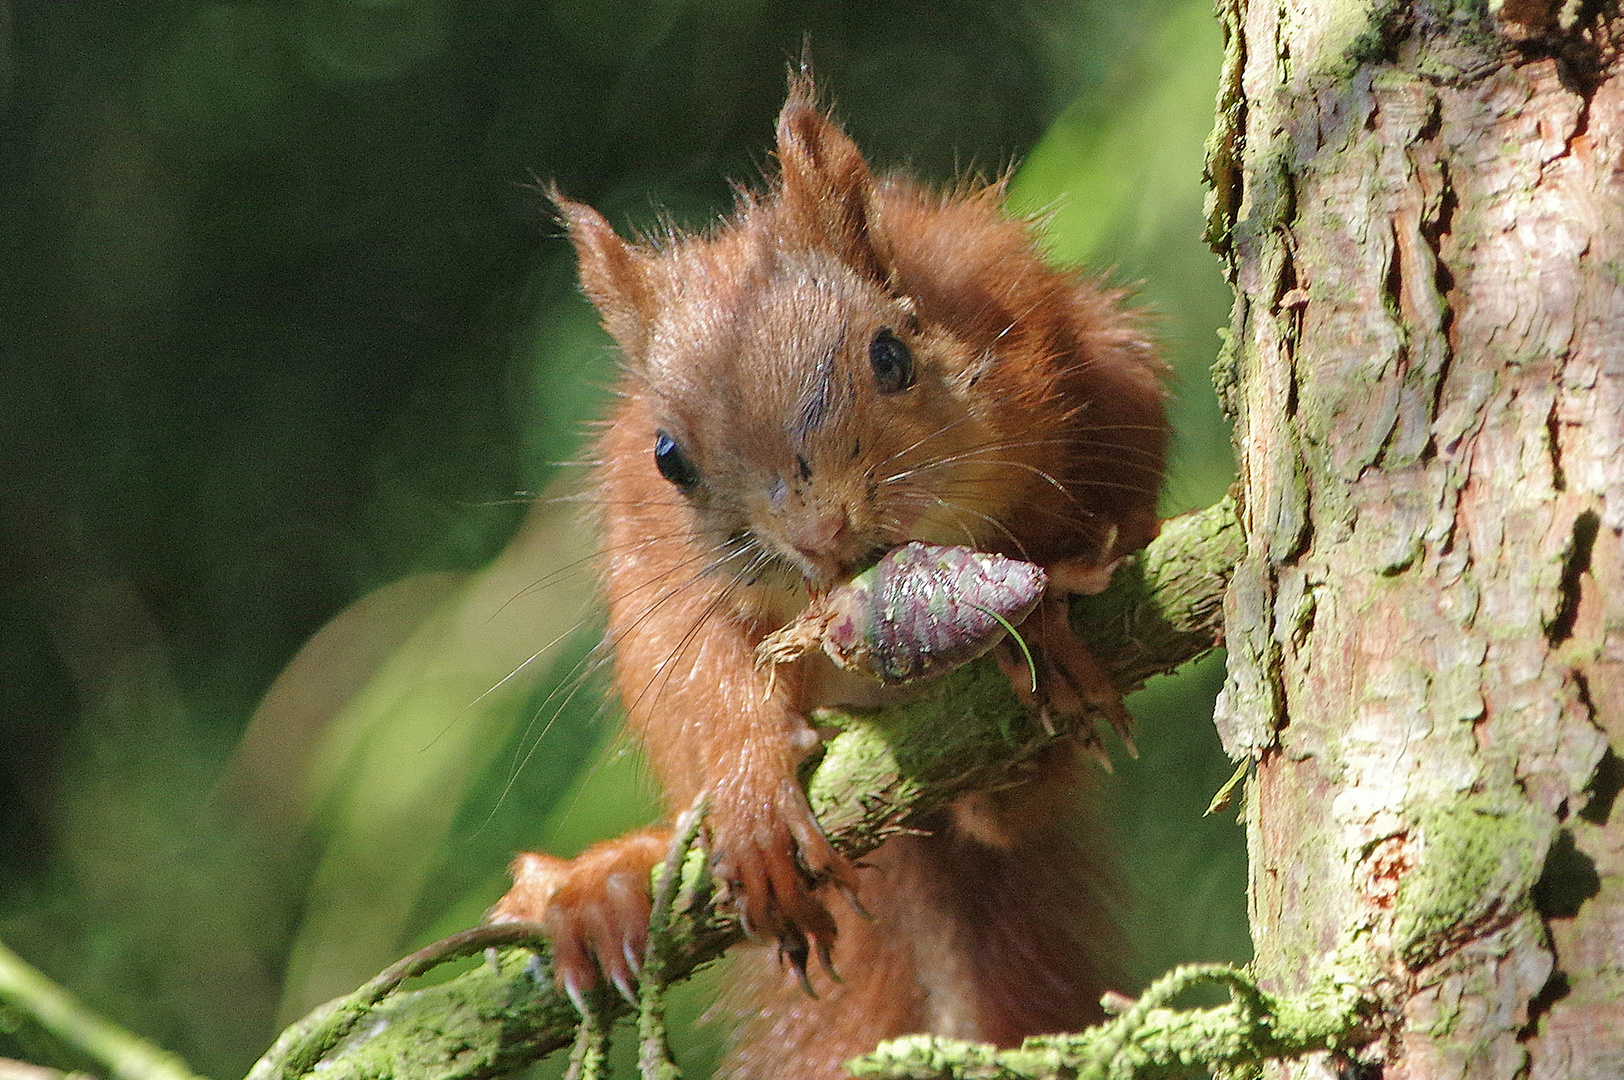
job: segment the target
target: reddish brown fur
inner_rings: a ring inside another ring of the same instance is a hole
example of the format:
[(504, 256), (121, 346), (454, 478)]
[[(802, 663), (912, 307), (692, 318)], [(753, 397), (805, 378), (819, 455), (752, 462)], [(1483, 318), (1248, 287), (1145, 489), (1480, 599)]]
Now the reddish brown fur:
[[(1098, 567), (1150, 539), (1165, 437), (1159, 367), (1119, 295), (1043, 263), (1028, 224), (1002, 216), (1000, 184), (939, 196), (906, 179), (873, 180), (856, 147), (816, 105), (809, 80), (795, 79), (779, 123), (780, 179), (712, 234), (628, 245), (588, 206), (557, 199), (580, 258), (583, 284), (628, 360), (619, 403), (600, 442), (605, 571), (619, 694), (674, 808), (709, 791), (708, 843), (748, 929), (796, 955), (830, 944), (844, 984), (824, 984), (812, 1000), (778, 967), (762, 966), (745, 981), (767, 1010), (748, 1023), (730, 1068), (736, 1076), (823, 1077), (880, 1038), (919, 1029), (1010, 1044), (1031, 1033), (1076, 1027), (1094, 1016), (1110, 953), (1074, 747), (1057, 750), (1017, 789), (964, 799), (925, 836), (889, 841), (861, 874), (825, 842), (795, 776), (817, 739), (805, 718), (813, 708), (869, 695), (815, 656), (779, 668), (772, 687), (752, 663), (754, 645), (804, 607), (809, 590), (841, 581), (876, 550), (912, 539), (964, 543), (1056, 566)], [(618, 883), (653, 864), (651, 834), (638, 834), (568, 864), (533, 856), (495, 917), (542, 917), (560, 940), (560, 977), (576, 989), (603, 974), (621, 983), (635, 975), (610, 928), (635, 952), (644, 929)], [(1050, 608), (1035, 637), (1052, 644), (1046, 687), (1071, 679), (1088, 698), (1098, 680)], [(871, 356), (885, 334), (904, 342), (916, 379), (901, 391), (884, 387)], [(657, 471), (652, 451), (658, 430), (675, 438), (700, 480), (684, 490)], [(857, 888), (873, 922), (828, 899), (828, 883)]]

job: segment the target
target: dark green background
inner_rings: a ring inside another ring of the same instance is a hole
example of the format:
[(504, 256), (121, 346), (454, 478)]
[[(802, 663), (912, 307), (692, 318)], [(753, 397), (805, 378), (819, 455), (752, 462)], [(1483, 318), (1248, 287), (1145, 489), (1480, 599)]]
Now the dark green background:
[[(473, 921), (502, 891), (502, 866), (515, 847), (542, 844), (562, 853), (650, 817), (654, 801), (587, 672), (592, 616), (578, 613), (584, 580), (558, 552), (572, 509), (553, 504), (613, 367), (537, 187), (552, 178), (626, 227), (705, 222), (765, 163), (788, 62), (808, 39), (821, 82), (872, 161), (941, 180), (1021, 163), (1012, 199), (1023, 212), (1049, 212), (1054, 253), (1140, 283), (1179, 374), (1169, 512), (1209, 502), (1229, 480), (1227, 440), (1205, 379), (1228, 294), (1200, 232), (1200, 156), (1216, 84), (1219, 38), (1204, 0), (998, 3), (369, 0), (239, 3), (0, 0), (0, 938), (99, 1009), (221, 1077), (240, 1073), (288, 1018), (361, 980), (416, 943)], [(1245, 958), (1244, 857), (1234, 821), (1197, 816), (1228, 772), (1206, 720), (1222, 669), (1212, 661), (1137, 698), (1143, 756), (1103, 780), (1128, 887), (1122, 907), (1141, 980), (1180, 960)], [(17, 1014), (0, 1009), (0, 1054), (75, 1064)], [(711, 1053), (705, 1031), (682, 1052), (697, 1068)], [(263, 707), (273, 679), (327, 626)], [(571, 626), (566, 643), (520, 665)]]

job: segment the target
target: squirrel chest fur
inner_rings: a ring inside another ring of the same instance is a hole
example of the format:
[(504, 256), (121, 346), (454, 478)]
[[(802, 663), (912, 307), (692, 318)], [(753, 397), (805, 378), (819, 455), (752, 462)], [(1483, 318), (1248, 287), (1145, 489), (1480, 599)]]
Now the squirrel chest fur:
[[(726, 1071), (740, 1077), (839, 1077), (839, 1063), (889, 1036), (918, 1031), (1011, 1044), (1030, 1034), (1074, 1029), (1095, 1019), (1115, 944), (1096, 897), (1103, 874), (1087, 825), (1087, 776), (1075, 747), (1060, 745), (1016, 788), (963, 800), (921, 834), (893, 838), (856, 868), (827, 843), (797, 782), (797, 768), (818, 743), (806, 716), (821, 705), (867, 700), (876, 688), (812, 655), (767, 674), (753, 662), (756, 644), (880, 554), (910, 540), (968, 546), (1042, 564), (1053, 592), (1022, 629), (1040, 657), (1034, 708), (1076, 712), (1114, 693), (1065, 625), (1064, 593), (1100, 587), (1115, 560), (1151, 538), (1166, 436), (1160, 366), (1120, 295), (1041, 259), (1029, 224), (1003, 214), (1000, 182), (938, 194), (906, 178), (876, 178), (802, 76), (794, 80), (777, 128), (778, 177), (709, 233), (626, 242), (591, 207), (554, 195), (580, 261), (582, 284), (626, 359), (617, 402), (598, 443), (603, 571), (618, 695), (673, 808), (708, 792), (707, 840), (718, 873), (751, 936), (773, 943), (794, 973), (763, 955), (736, 964), (744, 1021)], [(663, 855), (668, 832), (649, 830), (597, 845), (571, 862), (525, 854), (494, 917), (547, 922), (563, 986), (575, 994), (602, 977), (629, 986), (646, 927), (648, 871)], [(821, 979), (815, 999), (799, 987), (813, 951), (829, 960), (843, 981)]]

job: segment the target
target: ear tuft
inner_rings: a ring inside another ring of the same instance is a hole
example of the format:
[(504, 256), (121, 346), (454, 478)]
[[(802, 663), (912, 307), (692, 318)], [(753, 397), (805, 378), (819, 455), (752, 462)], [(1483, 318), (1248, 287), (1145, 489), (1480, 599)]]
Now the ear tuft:
[(883, 285), (889, 281), (891, 272), (889, 251), (877, 219), (874, 180), (856, 145), (817, 103), (817, 93), (808, 67), (791, 73), (788, 97), (778, 119), (777, 150), (781, 171), (776, 197), (785, 237), (804, 246), (829, 252)]
[(595, 306), (604, 327), (631, 361), (640, 362), (646, 353), (655, 303), (647, 273), (648, 255), (622, 239), (598, 210), (565, 197), (555, 184), (548, 193), (576, 251), (582, 289)]

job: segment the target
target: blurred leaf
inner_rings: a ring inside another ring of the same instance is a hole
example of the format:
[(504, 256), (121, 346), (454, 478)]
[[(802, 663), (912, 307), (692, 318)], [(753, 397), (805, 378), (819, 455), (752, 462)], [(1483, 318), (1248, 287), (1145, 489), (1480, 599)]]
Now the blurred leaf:
[[(1217, 347), (1216, 328), (1227, 323), (1230, 295), (1217, 262), (1201, 241), (1203, 193), (1200, 176), (1221, 52), (1218, 32), (1206, 0), (1191, 0), (1168, 13), (1149, 48), (1126, 62), (1113, 94), (1076, 101), (1046, 133), (1011, 182), (1011, 206), (1044, 216), (1050, 250), (1059, 261), (1114, 266), (1119, 277), (1140, 281), (1139, 294), (1158, 313), (1154, 329), (1176, 374), (1170, 414), (1175, 434), (1174, 454), (1164, 506), (1167, 513), (1211, 503), (1234, 477), (1227, 432), (1207, 375)], [(1128, 897), (1119, 916), (1131, 942), (1131, 972), (1142, 982), (1181, 963), (1205, 960), (1242, 962), (1251, 955), (1245, 908), (1246, 872), (1244, 833), (1229, 816), (1202, 817), (1211, 795), (1231, 772), (1209, 721), (1223, 671), (1220, 657), (1155, 681), (1128, 703), (1140, 723), (1137, 760), (1117, 754), (1116, 773), (1105, 782)]]
[(269, 133), (287, 134), (290, 106), (297, 91), (295, 74), (289, 70), (285, 49), (287, 13), (283, 9), (261, 4), (211, 4), (188, 10), (146, 55), (140, 85), (145, 118), (157, 132), (185, 140), (195, 148), (207, 144), (214, 152), (259, 150)]
[[(413, 915), (465, 799), (510, 738), (511, 727), (553, 717), (535, 709), (533, 690), (558, 681), (559, 645), (579, 630), (590, 603), (590, 576), (583, 568), (590, 548), (574, 523), (573, 508), (540, 502), (503, 554), (487, 569), (471, 577), (424, 618), (324, 729), (311, 765), (304, 802), (321, 839), (321, 853), (290, 958), (282, 1014), (289, 1020), (374, 975), (408, 947)], [(565, 751), (558, 770), (544, 770), (557, 781), (572, 774), (586, 748), (577, 739), (561, 743), (536, 735), (538, 752)], [(324, 640), (319, 634), (288, 675), (319, 684), (324, 680)]]
[(1057, 258), (1071, 262), (1108, 260), (1133, 266), (1175, 230), (1182, 233), (1193, 201), (1199, 220), (1203, 191), (1200, 169), (1221, 55), (1219, 35), (1208, 4), (1187, 0), (1164, 19), (1150, 47), (1129, 68), (1139, 86), (1119, 87), (1105, 99), (1081, 99), (1066, 110), (1022, 163), (1009, 193), (1013, 208), (1045, 213), (1047, 244)]
[(1124, 82), (1102, 97), (1079, 100), (1051, 127), (1016, 173), (1009, 194), (1012, 208), (1044, 217), (1047, 245), (1059, 261), (1113, 268), (1120, 279), (1139, 283), (1140, 295), (1158, 315), (1153, 329), (1176, 373), (1170, 413), (1175, 434), (1174, 457), (1164, 507), (1168, 513), (1209, 504), (1222, 494), (1234, 475), (1226, 425), (1219, 412), (1208, 373), (1217, 348), (1216, 328), (1227, 324), (1231, 295), (1216, 259), (1201, 240), (1203, 194), (1201, 172), (1221, 54), (1217, 28), (1206, 0), (1189, 0), (1169, 13), (1148, 48), (1125, 64)]

